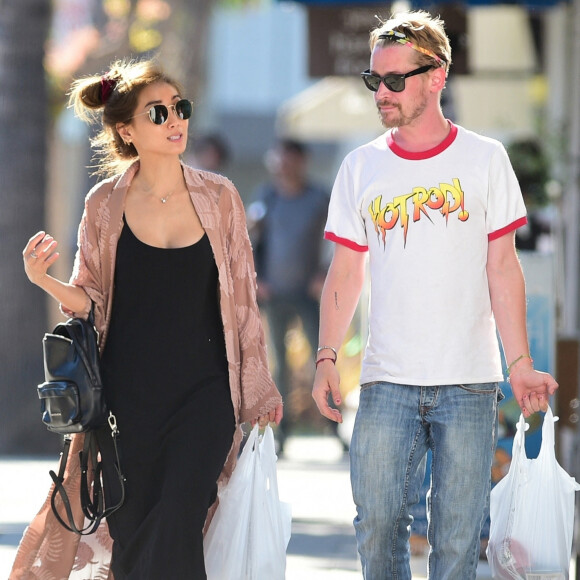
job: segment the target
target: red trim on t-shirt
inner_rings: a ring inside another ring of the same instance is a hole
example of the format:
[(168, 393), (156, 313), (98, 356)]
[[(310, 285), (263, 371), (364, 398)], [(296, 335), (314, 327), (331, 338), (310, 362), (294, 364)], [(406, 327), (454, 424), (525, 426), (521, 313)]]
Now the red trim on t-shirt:
[(331, 232), (326, 231), (324, 234), (324, 238), (347, 247), (355, 251), (360, 252), (364, 252), (368, 251), (368, 246), (362, 246), (348, 239), (340, 237)]
[(402, 158), (409, 160), (424, 160), (436, 156), (448, 148), (454, 141), (458, 132), (458, 128), (449, 120), (450, 131), (444, 140), (435, 147), (426, 151), (414, 152), (406, 151), (395, 142), (392, 136), (392, 132), (389, 132), (387, 136), (387, 144), (393, 153)]
[(489, 234), (488, 235), (488, 241), (492, 241), (497, 239), (509, 233), (514, 230), (527, 224), (528, 221), (526, 216), (525, 216), (513, 222), (507, 226)]

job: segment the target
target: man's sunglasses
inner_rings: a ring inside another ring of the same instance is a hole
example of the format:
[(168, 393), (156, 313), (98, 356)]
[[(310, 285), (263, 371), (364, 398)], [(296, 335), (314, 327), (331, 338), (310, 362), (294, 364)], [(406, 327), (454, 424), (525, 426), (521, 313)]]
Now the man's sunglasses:
[(361, 76), (367, 88), (373, 92), (377, 92), (380, 86), (381, 82), (392, 92), (401, 92), (405, 90), (405, 79), (426, 72), (435, 67), (432, 65), (425, 65), (403, 75), (393, 74), (389, 74), (382, 77), (372, 73), (368, 70), (362, 73)]
[(167, 106), (159, 104), (151, 107), (147, 112), (136, 115), (127, 120), (130, 120), (141, 115), (149, 115), (149, 119), (156, 125), (163, 125), (168, 121), (169, 115), (169, 109), (173, 109), (176, 116), (182, 120), (186, 120), (190, 118), (192, 113), (192, 102), (186, 99), (182, 99), (174, 104)]

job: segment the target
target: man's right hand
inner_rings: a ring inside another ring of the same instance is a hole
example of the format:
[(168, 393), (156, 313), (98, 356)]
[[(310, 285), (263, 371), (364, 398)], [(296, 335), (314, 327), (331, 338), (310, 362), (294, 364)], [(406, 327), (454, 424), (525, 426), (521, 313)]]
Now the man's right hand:
[(340, 377), (335, 365), (331, 360), (324, 360), (318, 364), (315, 375), (312, 396), (321, 414), (329, 419), (338, 423), (342, 423), (342, 415), (338, 409), (330, 407), (329, 402), (329, 394), (334, 404), (338, 406), (342, 403), (342, 399), (339, 385), (340, 383)]

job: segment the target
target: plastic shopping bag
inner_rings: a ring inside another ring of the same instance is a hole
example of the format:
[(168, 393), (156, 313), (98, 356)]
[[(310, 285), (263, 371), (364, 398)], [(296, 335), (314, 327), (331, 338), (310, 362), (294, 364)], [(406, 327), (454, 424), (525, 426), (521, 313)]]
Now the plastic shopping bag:
[(554, 423), (557, 419), (549, 408), (543, 420), (541, 449), (536, 459), (528, 459), (525, 450), (525, 431), (529, 427), (521, 414), (513, 442), (512, 459), (508, 474), (501, 480), (491, 492), (490, 505), (491, 524), (487, 555), (493, 578), (501, 580), (568, 580), (573, 535), (575, 491), (579, 490), (580, 486), (556, 461), (554, 446)]
[(272, 428), (267, 426), (263, 435), (259, 435), (259, 428), (257, 424), (251, 432), (228, 484), (219, 493), (219, 504), (205, 537), (204, 542), (205, 563), (208, 580), (285, 580), (286, 550), (291, 534), (291, 514), (290, 505), (279, 501), (276, 471), (276, 458)]

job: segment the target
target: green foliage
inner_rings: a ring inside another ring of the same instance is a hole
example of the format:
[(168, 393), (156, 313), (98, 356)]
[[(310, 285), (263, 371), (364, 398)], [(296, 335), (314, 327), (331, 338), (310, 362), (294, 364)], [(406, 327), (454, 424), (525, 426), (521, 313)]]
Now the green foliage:
[(265, 2), (269, 2), (273, 0), (216, 0), (216, 4), (222, 7), (230, 9), (241, 8), (245, 8), (253, 6), (257, 6)]
[(530, 138), (513, 141), (507, 148), (508, 154), (519, 182), (526, 201), (528, 205), (538, 207), (548, 204), (548, 196), (546, 190), (546, 184), (550, 178), (550, 163), (540, 144), (537, 140)]

